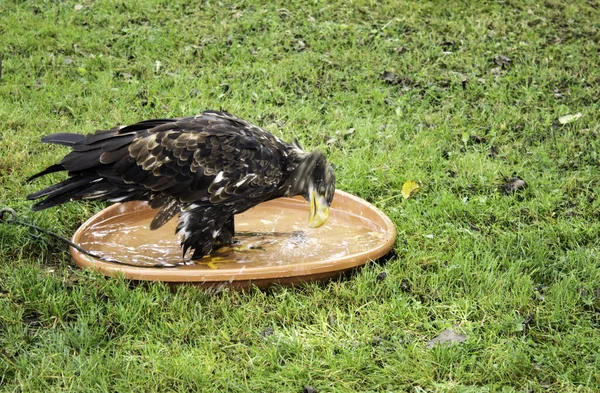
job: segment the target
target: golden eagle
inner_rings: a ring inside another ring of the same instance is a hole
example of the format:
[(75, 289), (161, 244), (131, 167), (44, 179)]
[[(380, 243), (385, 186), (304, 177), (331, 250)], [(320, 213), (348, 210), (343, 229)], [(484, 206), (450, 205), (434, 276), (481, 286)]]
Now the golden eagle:
[(44, 198), (33, 205), (33, 210), (41, 210), (73, 200), (91, 199), (121, 202), (136, 200), (148, 201), (151, 208), (160, 209), (150, 224), (150, 229), (157, 229), (179, 213), (177, 231), (180, 235), (184, 257), (188, 249), (194, 250), (191, 259), (198, 259), (210, 253), (213, 248), (232, 243), (234, 234), (234, 216), (262, 202), (284, 196), (302, 195), (310, 204), (309, 226), (318, 227), (327, 220), (335, 189), (335, 177), (332, 167), (321, 152), (305, 152), (298, 143), (288, 144), (266, 131), (227, 112), (208, 110), (198, 116), (180, 118), (148, 120), (124, 127), (98, 131), (88, 135), (61, 133), (45, 136), (42, 141), (71, 147), (72, 151), (58, 163), (33, 176), (29, 180), (57, 171), (68, 171), (68, 179), (27, 196), (31, 200)]

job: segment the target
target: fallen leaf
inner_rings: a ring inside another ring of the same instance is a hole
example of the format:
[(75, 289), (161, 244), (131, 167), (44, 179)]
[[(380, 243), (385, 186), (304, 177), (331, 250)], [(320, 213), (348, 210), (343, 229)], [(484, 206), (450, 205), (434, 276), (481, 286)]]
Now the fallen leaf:
[(408, 199), (409, 198), (415, 194), (421, 189), (420, 185), (413, 181), (408, 181), (403, 184), (402, 190), (401, 192), (404, 199)]
[(83, 5), (81, 4), (77, 4), (74, 6), (74, 10), (77, 11), (79, 11), (83, 9)]
[(560, 117), (558, 120), (560, 124), (567, 124), (577, 120), (582, 117), (582, 112), (581, 114), (580, 112), (573, 115), (570, 114)]
[(467, 337), (459, 333), (457, 333), (449, 329), (446, 329), (437, 336), (431, 340), (427, 341), (427, 347), (431, 349), (440, 344), (457, 343), (461, 343), (467, 340)]

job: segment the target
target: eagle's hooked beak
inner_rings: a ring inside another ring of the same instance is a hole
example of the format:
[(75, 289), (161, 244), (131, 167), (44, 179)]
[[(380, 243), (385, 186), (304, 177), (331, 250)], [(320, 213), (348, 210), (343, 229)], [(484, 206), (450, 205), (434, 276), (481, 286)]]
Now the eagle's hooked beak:
[(327, 201), (325, 197), (319, 193), (312, 189), (311, 188), (309, 192), (310, 203), (309, 227), (313, 228), (317, 228), (321, 226), (325, 223), (328, 218), (330, 209)]

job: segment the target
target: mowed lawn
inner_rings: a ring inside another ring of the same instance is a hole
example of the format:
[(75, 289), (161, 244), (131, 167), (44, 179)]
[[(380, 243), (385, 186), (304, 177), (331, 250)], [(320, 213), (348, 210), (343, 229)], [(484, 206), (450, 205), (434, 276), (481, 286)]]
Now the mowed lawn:
[[(33, 237), (27, 229), (0, 223), (0, 390), (10, 392), (90, 391), (105, 392), (514, 392), (600, 392), (600, 139), (600, 6), (597, 1), (515, 0), (481, 2), (359, 1), (184, 1), (180, 0), (30, 1), (2, 0), (0, 6), (0, 208), (10, 206), (24, 219), (67, 237), (105, 203), (74, 203), (34, 214), (24, 196), (65, 177), (63, 173), (29, 184), (24, 179), (58, 160), (68, 149), (40, 144), (42, 135), (64, 131), (88, 133), (149, 118), (180, 117), (220, 108), (250, 120), (286, 140), (298, 139), (306, 148), (322, 150), (335, 165), (338, 187), (372, 202), (394, 220), (398, 233), (393, 255), (333, 281), (259, 291), (208, 293), (192, 285), (172, 289), (158, 282), (139, 286), (122, 279), (110, 279), (72, 265), (65, 245), (45, 237)], [(411, 180), (422, 186), (409, 200), (401, 197), (402, 184)], [(435, 344), (444, 331), (453, 333), (451, 342)]]

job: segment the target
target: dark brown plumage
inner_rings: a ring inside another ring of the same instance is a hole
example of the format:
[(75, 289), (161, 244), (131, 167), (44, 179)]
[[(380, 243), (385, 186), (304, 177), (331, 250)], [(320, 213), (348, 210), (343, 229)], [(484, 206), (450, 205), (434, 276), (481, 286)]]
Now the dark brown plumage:
[(193, 249), (192, 260), (211, 253), (212, 247), (231, 243), (234, 235), (233, 216), (259, 203), (282, 196), (303, 195), (311, 204), (311, 226), (316, 227), (325, 222), (335, 189), (335, 178), (333, 170), (322, 153), (306, 153), (297, 143), (288, 144), (264, 130), (226, 112), (206, 111), (197, 116), (175, 119), (159, 119), (143, 121), (126, 127), (101, 130), (89, 135), (62, 133), (46, 136), (41, 141), (70, 146), (73, 150), (58, 163), (33, 176), (29, 180), (49, 173), (66, 170), (69, 176), (66, 180), (30, 195), (26, 198), (35, 200), (45, 198), (33, 204), (33, 210), (41, 210), (73, 200), (90, 199), (117, 201), (146, 200), (154, 208), (160, 208), (149, 227), (155, 230), (179, 213), (177, 231), (181, 234), (184, 256), (188, 249)]

